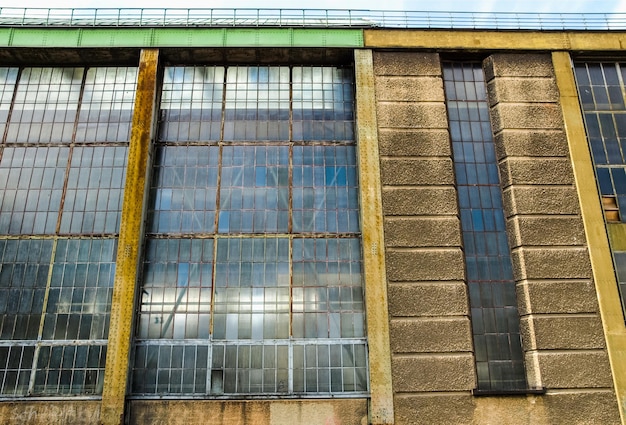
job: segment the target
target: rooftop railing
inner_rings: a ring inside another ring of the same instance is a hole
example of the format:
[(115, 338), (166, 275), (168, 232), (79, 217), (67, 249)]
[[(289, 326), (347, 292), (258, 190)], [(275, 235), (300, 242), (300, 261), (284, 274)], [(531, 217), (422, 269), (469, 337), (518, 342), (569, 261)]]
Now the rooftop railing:
[(240, 9), (124, 8), (120, 9), (114, 8), (22, 8), (0, 7), (0, 26), (9, 27), (19, 26), (24, 27), (306, 27), (329, 28), (404, 28), (427, 29), (485, 29), (510, 30), (626, 30), (626, 13), (527, 13), (453, 12), (401, 11), (327, 9), (323, 10), (303, 9)]

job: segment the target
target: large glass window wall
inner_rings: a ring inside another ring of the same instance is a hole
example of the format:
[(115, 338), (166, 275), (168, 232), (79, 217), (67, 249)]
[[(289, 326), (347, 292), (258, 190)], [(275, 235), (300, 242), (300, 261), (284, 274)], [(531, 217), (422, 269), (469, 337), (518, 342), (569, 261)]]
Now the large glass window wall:
[(102, 389), (115, 261), (128, 143), (136, 83), (136, 69), (121, 67), (84, 68), (60, 68), (0, 68), (0, 126), (2, 130), (0, 175), (0, 397), (15, 397), (41, 395), (98, 395)]
[(132, 391), (136, 396), (278, 395), (365, 394), (368, 388), (355, 143), (353, 77), (351, 69), (331, 67), (244, 66), (214, 67), (165, 67), (158, 135), (151, 187), (144, 254), (143, 278), (138, 304)]

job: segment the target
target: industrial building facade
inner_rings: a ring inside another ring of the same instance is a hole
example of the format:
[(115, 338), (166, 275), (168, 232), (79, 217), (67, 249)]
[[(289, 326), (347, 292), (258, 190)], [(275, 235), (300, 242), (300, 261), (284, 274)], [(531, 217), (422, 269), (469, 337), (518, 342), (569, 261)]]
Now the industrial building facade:
[(120, 423), (521, 424), (620, 424), (626, 416), (626, 324), (623, 307), (626, 293), (626, 67), (621, 56), (626, 33), (618, 31), (434, 30), (336, 26), (156, 26), (61, 25), (51, 22), (0, 26), (0, 417), (4, 423)]

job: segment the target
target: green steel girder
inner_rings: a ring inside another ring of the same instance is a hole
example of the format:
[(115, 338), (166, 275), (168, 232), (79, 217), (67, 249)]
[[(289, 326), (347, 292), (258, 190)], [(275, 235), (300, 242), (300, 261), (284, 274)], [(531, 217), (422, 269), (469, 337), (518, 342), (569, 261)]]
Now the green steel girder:
[(140, 48), (155, 47), (341, 47), (358, 48), (364, 46), (362, 29), (275, 28), (39, 28), (13, 27), (11, 28), (0, 28), (0, 47), (50, 47), (65, 48), (86, 47), (90, 48), (105, 47), (136, 47)]

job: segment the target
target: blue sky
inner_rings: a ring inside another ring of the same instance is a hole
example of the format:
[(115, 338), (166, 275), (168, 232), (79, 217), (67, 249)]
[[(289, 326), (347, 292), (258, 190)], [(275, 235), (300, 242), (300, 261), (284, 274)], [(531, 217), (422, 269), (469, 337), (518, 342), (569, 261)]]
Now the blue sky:
[(64, 8), (122, 7), (143, 8), (284, 8), (325, 9), (360, 9), (383, 10), (433, 11), (508, 12), (559, 13), (626, 13), (626, 0), (476, 0), (472, 1), (466, 0), (358, 0), (317, 0), (313, 1), (291, 0), (178, 0), (111, 0), (21, 0), (15, 5), (6, 5), (6, 7), (21, 7)]

